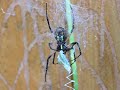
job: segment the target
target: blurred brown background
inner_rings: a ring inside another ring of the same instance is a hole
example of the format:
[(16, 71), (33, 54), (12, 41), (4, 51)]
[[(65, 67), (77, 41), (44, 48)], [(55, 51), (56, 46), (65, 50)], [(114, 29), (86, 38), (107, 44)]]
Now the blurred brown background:
[[(66, 23), (64, 6), (65, 6), (64, 0), (51, 0), (47, 1), (43, 0), (0, 0), (0, 90), (72, 90), (64, 86), (65, 82), (66, 83), (70, 81), (65, 78), (67, 74), (64, 68), (60, 65), (54, 65), (50, 61), (49, 68), (47, 78), (47, 83), (44, 82), (44, 77), (46, 61), (47, 57), (54, 51), (49, 50), (48, 43), (51, 42), (55, 42), (54, 36), (50, 32), (48, 28), (45, 16), (45, 3), (48, 2), (48, 12), (51, 25), (54, 30), (57, 26), (67, 27)], [(79, 82), (79, 90), (120, 90), (120, 36), (120, 0), (71, 0), (75, 21), (75, 28), (74, 33), (75, 37), (75, 41), (79, 42), (82, 51), (82, 55), (77, 60), (77, 67)], [(53, 46), (56, 47), (55, 43)], [(79, 52), (76, 50), (77, 54)], [(57, 63), (57, 57), (56, 60)]]

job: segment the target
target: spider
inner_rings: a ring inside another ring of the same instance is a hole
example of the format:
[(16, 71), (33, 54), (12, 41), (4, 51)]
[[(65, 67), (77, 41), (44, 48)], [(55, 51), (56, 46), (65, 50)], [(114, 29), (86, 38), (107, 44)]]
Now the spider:
[[(57, 46), (58, 47), (54, 48), (51, 47), (52, 43), (49, 43), (49, 45), (50, 49), (56, 51), (52, 54), (48, 56), (50, 57), (47, 58), (46, 68), (45, 75), (45, 83), (46, 81), (46, 76), (47, 74), (49, 61), (52, 56), (53, 56), (53, 61), (52, 62), (53, 64), (57, 64), (59, 63), (55, 63), (55, 60), (56, 52), (60, 52), (62, 50), (64, 53), (65, 55), (66, 53), (67, 52), (69, 51), (74, 48), (72, 47), (75, 45), (77, 45), (79, 49), (79, 55), (78, 56), (74, 58), (74, 62), (70, 65), (72, 65), (81, 54), (81, 50), (78, 42), (74, 42), (70, 44), (72, 46), (68, 47), (67, 45), (67, 41), (66, 43), (68, 37), (68, 33), (67, 30), (66, 30), (62, 27), (57, 27), (54, 33), (53, 30), (51, 28), (48, 16), (47, 11), (47, 2), (46, 4), (46, 18), (47, 22), (50, 32), (54, 34), (55, 38), (57, 41)], [(70, 33), (72, 33), (74, 28), (74, 17), (73, 19), (73, 25)], [(74, 51), (74, 55), (75, 57), (75, 53)]]

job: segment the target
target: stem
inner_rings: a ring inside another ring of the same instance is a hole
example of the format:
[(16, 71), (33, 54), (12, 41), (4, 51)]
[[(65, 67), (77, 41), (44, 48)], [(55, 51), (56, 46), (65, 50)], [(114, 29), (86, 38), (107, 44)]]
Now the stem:
[[(68, 28), (69, 35), (72, 29), (73, 24), (72, 26), (73, 23), (72, 14), (71, 7), (70, 0), (65, 0), (66, 2), (66, 15)], [(74, 82), (75, 81), (73, 85), (75, 90), (78, 90), (78, 80), (77, 67), (76, 62), (74, 62), (71, 67), (72, 67), (73, 77)], [(74, 58), (74, 54), (75, 50), (73, 48), (70, 52), (70, 59), (73, 60), (74, 60), (75, 56)], [(69, 39), (69, 43), (75, 42), (74, 41), (74, 37), (73, 33), (72, 33)], [(71, 62), (73, 62), (72, 60)]]

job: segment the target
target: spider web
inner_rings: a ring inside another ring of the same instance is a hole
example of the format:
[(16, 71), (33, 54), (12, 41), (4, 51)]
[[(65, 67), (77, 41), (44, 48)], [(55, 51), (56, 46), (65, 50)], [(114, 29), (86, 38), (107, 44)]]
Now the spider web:
[[(103, 62), (103, 59), (105, 51), (105, 35), (111, 49), (110, 52), (112, 53), (114, 68), (114, 75), (116, 87), (116, 90), (119, 90), (120, 86), (120, 80), (118, 66), (118, 62), (114, 46), (112, 38), (108, 29), (105, 24), (105, 16), (104, 18), (105, 10), (105, 0), (100, 0), (99, 2), (101, 3), (100, 14), (99, 14), (94, 10), (89, 8), (86, 3), (87, 1), (83, 0), (79, 0), (81, 1), (78, 1), (76, 5), (72, 4), (73, 12), (75, 19), (75, 28), (74, 32), (76, 36), (75, 37), (76, 41), (79, 42), (80, 46), (82, 46), (82, 50), (83, 54), (80, 59), (81, 67), (79, 70), (80, 71), (82, 67), (82, 70), (86, 69), (87, 70), (91, 73), (92, 77), (94, 77), (100, 89), (101, 90), (108, 90), (106, 85), (105, 84), (103, 79), (93, 66), (87, 61), (90, 61), (86, 59), (84, 55), (85, 52), (86, 54), (87, 48), (88, 47), (94, 45), (92, 44), (99, 40), (98, 38), (100, 38), (99, 45), (100, 43), (99, 52), (100, 50), (100, 55), (99, 59)], [(35, 45), (36, 44), (38, 45), (39, 57), (41, 61), (43, 67), (42, 71), (41, 71), (43, 75), (42, 75), (44, 78), (44, 71), (46, 63), (44, 52), (42, 47), (42, 43), (45, 42), (44, 38), (51, 38), (51, 42), (55, 41), (54, 40), (54, 38), (52, 34), (48, 32), (46, 32), (42, 34), (39, 33), (38, 26), (38, 21), (36, 17), (39, 16), (45, 16), (45, 9), (39, 5), (37, 0), (13, 0), (6, 12), (5, 12), (3, 8), (1, 8), (1, 11), (5, 14), (4, 18), (3, 23), (7, 23), (8, 19), (12, 16), (15, 16), (15, 14), (14, 10), (16, 6), (19, 6), (21, 9), (22, 22), (23, 38), (24, 51), (23, 60), (21, 60), (17, 74), (14, 81), (13, 85), (11, 86), (2, 74), (1, 72), (0, 75), (0, 80), (2, 80), (9, 90), (15, 90), (18, 80), (22, 71), (24, 71), (24, 76), (27, 89), (28, 90), (30, 90), (30, 74), (29, 67), (28, 63), (29, 53), (31, 50)], [(65, 22), (65, 4), (63, 0), (56, 1), (52, 0), (54, 1), (49, 2), (49, 4), (52, 9), (49, 9), (49, 13), (50, 12), (53, 14), (48, 16), (51, 18), (50, 21), (51, 23), (52, 21), (52, 28), (54, 29), (59, 25), (63, 27), (66, 27)], [(30, 44), (28, 44), (26, 26), (26, 18), (25, 14), (28, 12), (29, 12), (32, 18), (33, 22), (33, 28), (35, 38), (34, 39)], [(94, 36), (95, 42), (94, 40), (91, 44), (87, 38), (88, 33), (89, 31), (92, 36), (93, 34), (91, 33), (96, 33)], [(42, 88), (45, 84), (44, 82), (40, 82), (38, 89), (41, 90), (42, 90)], [(52, 83), (48, 73), (47, 80), (48, 83), (51, 87)], [(5, 28), (3, 27), (1, 31), (1, 35), (5, 32)], [(119, 7), (119, 4), (117, 4), (117, 7)], [(58, 17), (60, 17), (59, 20), (58, 19), (57, 21)], [(100, 27), (97, 26), (100, 25)], [(40, 1), (43, 2), (42, 0)], [(53, 5), (54, 2), (54, 7)]]
[[(44, 38), (48, 36), (48, 37), (52, 37), (49, 33), (39, 34), (38, 29), (37, 19), (36, 16), (38, 15), (42, 15), (42, 16), (44, 15), (44, 11), (43, 8), (38, 5), (38, 2), (36, 2), (33, 0), (13, 0), (13, 1), (10, 5), (5, 14), (4, 20), (3, 23), (6, 23), (8, 19), (14, 12), (15, 7), (19, 5), (21, 9), (22, 22), (23, 36), (24, 51), (23, 60), (21, 60), (21, 63), (19, 67), (18, 72), (14, 81), (14, 83), (11, 87), (2, 75), (0, 75), (1, 76), (0, 79), (3, 80), (3, 81), (5, 84), (9, 89), (10, 90), (15, 90), (16, 84), (20, 75), (22, 70), (24, 71), (24, 77), (26, 82), (27, 90), (30, 90), (30, 85), (29, 81), (30, 83), (29, 77), (30, 79), (29, 72), (29, 68), (28, 70), (29, 66), (28, 64), (29, 52), (30, 52), (32, 47), (35, 47), (33, 46), (37, 43), (39, 47), (40, 59), (42, 63), (42, 65), (45, 69), (45, 62), (44, 53), (41, 54), (40, 52), (44, 51), (43, 50), (41, 47), (41, 44), (43, 43), (41, 43), (43, 39), (41, 38)], [(28, 44), (26, 29), (26, 18), (25, 14), (28, 12), (29, 12), (33, 20), (33, 23), (34, 31), (35, 38), (30, 44), (29, 46)], [(1, 33), (4, 33), (4, 28), (3, 28)], [(49, 80), (47, 81), (50, 83), (52, 83)], [(44, 70), (42, 71), (43, 73), (44, 75)], [(42, 86), (38, 87), (41, 88), (41, 87)]]

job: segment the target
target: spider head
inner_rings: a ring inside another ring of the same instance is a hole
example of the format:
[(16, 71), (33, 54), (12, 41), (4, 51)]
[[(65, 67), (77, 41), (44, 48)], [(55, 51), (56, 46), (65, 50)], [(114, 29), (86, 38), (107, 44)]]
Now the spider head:
[(60, 27), (58, 27), (55, 32), (54, 35), (55, 33), (55, 38), (58, 42), (62, 42), (66, 41), (67, 37), (67, 32), (64, 28)]

